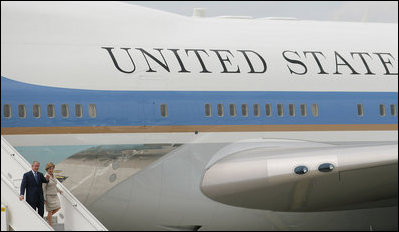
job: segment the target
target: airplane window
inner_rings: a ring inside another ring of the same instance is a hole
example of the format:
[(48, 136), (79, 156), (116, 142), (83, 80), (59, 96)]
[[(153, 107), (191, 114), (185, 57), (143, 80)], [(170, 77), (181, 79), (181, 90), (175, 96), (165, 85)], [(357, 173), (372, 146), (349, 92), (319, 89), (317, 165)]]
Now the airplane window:
[(47, 116), (50, 118), (54, 118), (55, 116), (55, 105), (53, 104), (48, 104), (47, 107)]
[(61, 113), (62, 117), (67, 118), (69, 117), (69, 108), (68, 104), (62, 104), (61, 107)]
[(318, 104), (312, 104), (312, 114), (314, 117), (318, 117), (319, 115), (319, 113)]
[(79, 118), (83, 117), (82, 116), (83, 111), (82, 104), (75, 104), (75, 116)]
[(224, 115), (224, 109), (223, 104), (218, 104), (217, 107), (218, 115), (219, 117), (223, 117)]
[(211, 104), (205, 104), (205, 116), (207, 117), (211, 117), (212, 115), (212, 111)]
[(361, 116), (362, 117), (364, 113), (363, 106), (363, 104), (357, 104), (357, 108), (358, 116)]
[(306, 104), (301, 104), (300, 106), (301, 116), (302, 116), (306, 117), (307, 115), (307, 108)]
[(11, 106), (10, 104), (4, 104), (3, 109), (3, 114), (5, 118), (11, 118), (12, 113)]
[(289, 115), (291, 116), (295, 116), (295, 105), (293, 104), (289, 104)]
[(266, 104), (265, 107), (266, 112), (266, 116), (268, 117), (272, 116), (272, 109), (271, 104)]
[(282, 117), (284, 113), (283, 108), (283, 104), (277, 104), (277, 110), (278, 116)]
[(18, 104), (18, 114), (20, 118), (26, 118), (26, 106), (24, 104), (20, 104), (19, 106)]
[(253, 107), (253, 112), (255, 117), (259, 117), (260, 115), (260, 105), (258, 104), (254, 104)]
[(163, 117), (167, 117), (168, 112), (167, 108), (167, 104), (161, 104), (160, 106), (161, 116)]
[(236, 115), (236, 105), (234, 104), (230, 104), (229, 106), (230, 116), (231, 116), (235, 117)]
[(89, 104), (89, 115), (91, 118), (95, 118), (97, 113), (96, 110), (96, 105), (94, 104)]
[(397, 113), (396, 109), (396, 105), (395, 104), (391, 104), (390, 106), (391, 116), (396, 116)]
[(242, 111), (242, 115), (243, 117), (247, 117), (248, 115), (248, 108), (247, 104), (242, 104), (241, 107)]
[(33, 116), (36, 118), (40, 118), (41, 116), (41, 109), (39, 104), (34, 104), (33, 107)]
[(380, 116), (386, 116), (386, 109), (384, 104), (380, 104), (380, 108), (379, 106), (380, 110)]

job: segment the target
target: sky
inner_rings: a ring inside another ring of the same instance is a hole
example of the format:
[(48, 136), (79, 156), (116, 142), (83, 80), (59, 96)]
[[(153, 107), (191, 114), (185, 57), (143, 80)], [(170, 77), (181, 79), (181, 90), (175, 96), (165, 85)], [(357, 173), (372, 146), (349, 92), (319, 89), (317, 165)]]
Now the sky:
[(251, 16), (255, 18), (272, 17), (293, 17), (302, 20), (344, 21), (353, 21), (357, 22), (361, 21), (372, 22), (398, 23), (398, 1), (125, 1), (128, 3), (134, 4), (187, 16), (192, 16), (194, 8), (205, 8), (205, 13), (206, 17), (211, 17), (231, 15), (238, 16)]

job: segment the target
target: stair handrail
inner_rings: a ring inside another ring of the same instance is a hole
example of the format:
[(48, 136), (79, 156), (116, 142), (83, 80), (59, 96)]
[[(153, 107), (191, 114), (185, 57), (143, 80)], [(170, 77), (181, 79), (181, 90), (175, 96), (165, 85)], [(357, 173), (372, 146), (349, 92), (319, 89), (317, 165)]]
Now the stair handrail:
[[(21, 203), (26, 205), (27, 210), (31, 212), (32, 214), (36, 216), (38, 220), (41, 220), (44, 226), (47, 227), (48, 230), (53, 231), (55, 230), (38, 214), (26, 201), (27, 200), (22, 200)], [(6, 175), (5, 176), (3, 172), (1, 172), (1, 181), (3, 182), (11, 189), (15, 196), (14, 196), (19, 202), (19, 192), (15, 190), (13, 183), (12, 183)], [(2, 201), (3, 203), (3, 198)]]
[[(108, 231), (104, 225), (85, 207), (83, 205), (65, 186), (63, 186), (59, 180), (55, 180), (57, 181), (57, 187), (64, 193), (60, 194), (63, 195), (72, 205), (76, 210), (78, 212), (92, 225), (92, 227), (98, 229), (96, 230)], [(30, 164), (29, 163), (22, 155), (20, 155), (18, 151), (10, 144), (8, 142), (2, 135), (1, 137), (1, 142), (6, 144), (7, 145), (2, 148), (9, 150), (8, 151), (18, 163), (25, 171), (29, 171)]]

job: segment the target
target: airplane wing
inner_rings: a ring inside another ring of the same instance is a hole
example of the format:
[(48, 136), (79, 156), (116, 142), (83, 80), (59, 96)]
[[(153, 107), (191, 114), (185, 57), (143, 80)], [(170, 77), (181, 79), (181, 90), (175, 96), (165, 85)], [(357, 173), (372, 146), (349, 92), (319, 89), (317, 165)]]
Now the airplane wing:
[(290, 212), (308, 212), (379, 207), (397, 205), (398, 159), (398, 147), (397, 143), (335, 145), (299, 141), (260, 139), (255, 141), (231, 144), (217, 153), (207, 166), (201, 185), (202, 192), (210, 198), (219, 202), (230, 205), (248, 208)]

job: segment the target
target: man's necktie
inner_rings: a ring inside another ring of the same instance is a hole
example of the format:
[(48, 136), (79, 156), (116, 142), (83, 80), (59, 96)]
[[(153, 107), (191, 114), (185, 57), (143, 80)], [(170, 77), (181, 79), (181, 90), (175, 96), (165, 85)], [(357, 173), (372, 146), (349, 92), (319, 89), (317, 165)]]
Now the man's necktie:
[(37, 173), (36, 174), (36, 171), (34, 176), (37, 183), (39, 183), (39, 181)]

